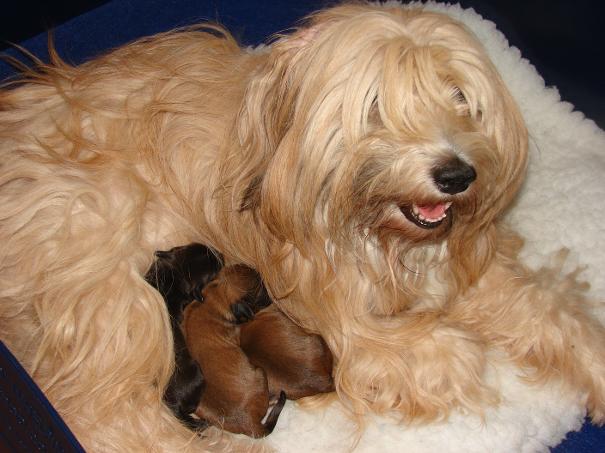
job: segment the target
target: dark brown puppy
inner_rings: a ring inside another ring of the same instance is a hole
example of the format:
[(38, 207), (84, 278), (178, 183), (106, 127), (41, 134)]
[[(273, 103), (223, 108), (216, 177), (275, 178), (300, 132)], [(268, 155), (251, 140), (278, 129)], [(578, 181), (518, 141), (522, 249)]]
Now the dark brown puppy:
[(265, 370), (267, 377), (270, 397), (275, 397), (281, 391), (285, 391), (288, 399), (297, 399), (321, 393), (334, 392), (334, 384), (332, 376), (332, 356), (325, 342), (320, 336), (311, 334), (307, 332), (294, 323), (273, 304), (257, 313), (253, 320), (241, 325), (240, 344), (251, 363)]
[(199, 300), (201, 296), (201, 290), (210, 280), (214, 278), (222, 266), (220, 256), (201, 244), (194, 243), (189, 245), (176, 247), (168, 251), (156, 251), (156, 259), (145, 276), (146, 280), (157, 289), (164, 298), (170, 318), (172, 330), (175, 359), (175, 365), (174, 370), (164, 394), (164, 400), (167, 405), (182, 422), (191, 429), (200, 430), (204, 429), (208, 424), (203, 420), (194, 419), (190, 414), (196, 409), (205, 385), (204, 376), (197, 362), (192, 359), (187, 349), (180, 325), (182, 320), (184, 307), (195, 299)]
[(195, 412), (197, 416), (215, 425), (234, 433), (241, 433), (253, 437), (262, 437), (272, 432), (286, 399), (284, 392), (279, 392), (278, 400), (263, 422), (271, 404), (266, 376), (264, 370), (252, 364), (240, 347), (240, 328), (231, 308), (232, 304), (258, 290), (259, 282), (256, 272), (244, 266), (233, 266), (222, 269), (217, 278), (209, 283), (202, 291), (204, 302), (194, 302), (187, 306), (184, 313), (183, 327), (187, 347), (192, 357), (201, 365), (206, 381), (206, 387)]

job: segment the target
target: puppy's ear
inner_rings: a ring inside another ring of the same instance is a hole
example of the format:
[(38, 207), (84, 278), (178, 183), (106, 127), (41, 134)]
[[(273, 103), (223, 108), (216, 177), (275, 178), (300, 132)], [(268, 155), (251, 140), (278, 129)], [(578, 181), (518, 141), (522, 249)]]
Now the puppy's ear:
[(156, 258), (163, 259), (167, 259), (171, 257), (172, 256), (172, 252), (168, 251), (159, 251), (159, 250), (154, 253)]

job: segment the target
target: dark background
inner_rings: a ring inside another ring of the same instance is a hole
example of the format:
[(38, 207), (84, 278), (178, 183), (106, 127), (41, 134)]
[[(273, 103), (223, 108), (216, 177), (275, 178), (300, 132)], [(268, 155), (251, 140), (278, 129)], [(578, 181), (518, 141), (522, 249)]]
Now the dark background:
[[(332, 2), (316, 0), (269, 1), (265, 0), (83, 0), (73, 1), (11, 0), (8, 5), (0, 7), (0, 50), (8, 48), (8, 42), (22, 43), (36, 54), (43, 53), (47, 38), (38, 35), (68, 22), (55, 33), (60, 54), (69, 61), (77, 63), (106, 49), (145, 35), (202, 20), (217, 20), (226, 25), (244, 44), (259, 44), (271, 33), (282, 30), (293, 24), (297, 18)], [(523, 55), (535, 65), (547, 84), (556, 86), (564, 98), (605, 129), (605, 92), (603, 80), (605, 9), (604, 0), (541, 0), (459, 0), (463, 7), (472, 7), (485, 18), (492, 20), (507, 37), (511, 44), (521, 49)], [(12, 69), (0, 62), (0, 80), (9, 75)], [(98, 22), (91, 18), (96, 14), (102, 16)], [(93, 13), (83, 14), (96, 8)], [(75, 21), (69, 19), (80, 15)]]

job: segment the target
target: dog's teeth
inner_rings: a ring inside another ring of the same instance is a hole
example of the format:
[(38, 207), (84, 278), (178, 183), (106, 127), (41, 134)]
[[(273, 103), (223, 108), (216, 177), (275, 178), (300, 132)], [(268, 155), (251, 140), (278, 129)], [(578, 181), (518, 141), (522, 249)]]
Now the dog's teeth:
[(417, 221), (426, 225), (426, 226), (430, 226), (432, 224), (437, 224), (447, 217), (448, 215), (447, 211), (452, 204), (451, 202), (443, 203), (444, 208), (442, 213), (437, 216), (438, 217), (430, 218), (426, 217), (426, 215), (422, 214), (422, 209), (418, 205), (414, 204), (411, 205), (411, 212), (413, 216)]

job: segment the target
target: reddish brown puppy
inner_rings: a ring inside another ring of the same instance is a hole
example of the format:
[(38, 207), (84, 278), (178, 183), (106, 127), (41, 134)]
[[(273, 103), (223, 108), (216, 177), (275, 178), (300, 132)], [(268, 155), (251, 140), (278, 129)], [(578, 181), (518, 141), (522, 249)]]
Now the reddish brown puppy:
[(191, 355), (200, 365), (206, 379), (206, 387), (195, 412), (198, 417), (234, 433), (241, 433), (253, 437), (262, 437), (272, 432), (285, 402), (285, 392), (279, 392), (278, 400), (269, 411), (270, 399), (266, 375), (262, 369), (251, 362), (239, 346), (240, 329), (231, 311), (230, 306), (252, 291), (257, 283), (254, 272), (245, 267), (234, 266), (222, 269), (217, 278), (202, 290), (203, 302), (196, 301), (187, 306), (184, 313), (183, 328), (187, 345)]
[(285, 391), (288, 399), (297, 399), (321, 393), (334, 392), (334, 383), (332, 377), (332, 356), (324, 340), (318, 335), (310, 334), (294, 323), (273, 304), (256, 314), (254, 319), (241, 325), (240, 345), (251, 363), (261, 368), (266, 372), (270, 397), (278, 396), (280, 391)]

